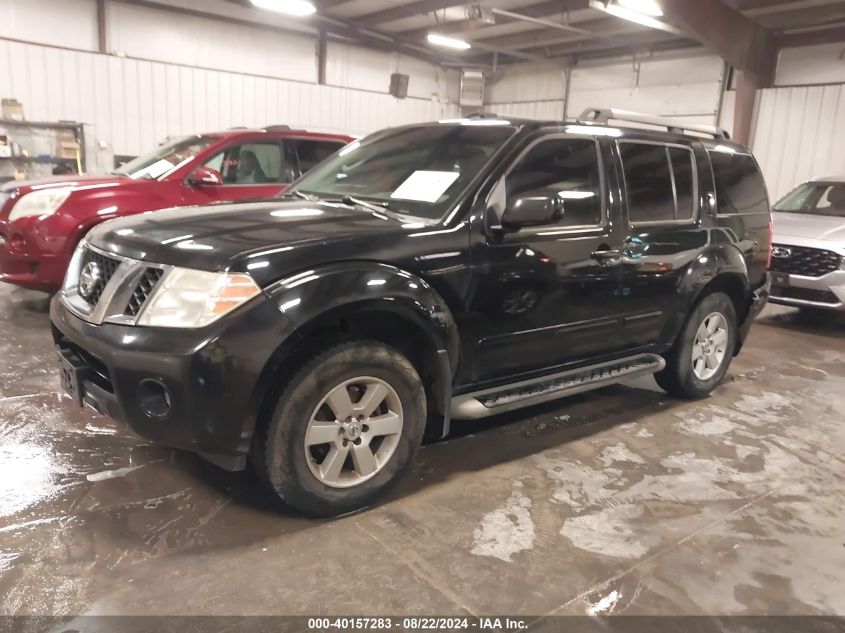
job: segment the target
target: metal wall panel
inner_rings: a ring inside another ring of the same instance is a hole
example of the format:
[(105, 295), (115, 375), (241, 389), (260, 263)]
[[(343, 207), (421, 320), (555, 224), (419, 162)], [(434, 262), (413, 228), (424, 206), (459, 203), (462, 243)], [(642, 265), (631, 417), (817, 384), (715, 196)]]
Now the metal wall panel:
[(795, 186), (813, 177), (845, 173), (845, 84), (824, 86), (765, 89), (758, 93), (756, 121), (751, 146), (762, 168), (772, 201), (776, 201)]
[[(0, 39), (0, 95), (17, 97), (24, 105), (27, 118), (34, 120), (74, 120), (86, 123), (90, 168), (110, 168), (111, 153), (134, 155), (150, 149), (167, 137), (238, 126), (255, 127), (278, 123), (319, 131), (365, 134), (387, 126), (458, 116), (459, 107), (429, 98), (396, 99), (389, 95), (343, 87), (328, 86), (260, 76), (255, 76), (35, 45)], [(98, 151), (96, 141), (104, 141), (111, 150)]]

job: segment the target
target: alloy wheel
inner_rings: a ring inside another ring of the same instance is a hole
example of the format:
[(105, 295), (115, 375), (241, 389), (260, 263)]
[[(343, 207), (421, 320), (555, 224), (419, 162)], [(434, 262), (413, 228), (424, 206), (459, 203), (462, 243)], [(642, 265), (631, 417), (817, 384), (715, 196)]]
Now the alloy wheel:
[(696, 332), (692, 348), (692, 356), (691, 361), (694, 374), (699, 380), (706, 381), (713, 377), (720, 369), (726, 356), (729, 337), (727, 318), (719, 312), (713, 312), (705, 317)]
[(394, 388), (384, 381), (373, 377), (361, 376), (343, 382), (330, 390), (315, 409), (306, 429), (304, 445), (308, 466), (312, 473), (321, 483), (334, 488), (347, 488), (356, 486), (372, 478), (386, 465), (397, 448), (403, 430), (403, 416), (400, 398)]

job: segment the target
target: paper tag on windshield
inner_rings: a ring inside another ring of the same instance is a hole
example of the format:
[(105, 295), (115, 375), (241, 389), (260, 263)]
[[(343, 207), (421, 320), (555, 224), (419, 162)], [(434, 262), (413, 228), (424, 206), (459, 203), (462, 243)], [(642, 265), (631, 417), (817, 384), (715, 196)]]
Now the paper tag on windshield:
[(174, 166), (173, 164), (165, 159), (161, 159), (140, 172), (133, 175), (136, 178), (148, 177), (154, 179), (159, 177), (171, 170)]
[(394, 199), (402, 199), (433, 203), (437, 201), (459, 176), (460, 172), (432, 171), (419, 170), (410, 175), (390, 196)]

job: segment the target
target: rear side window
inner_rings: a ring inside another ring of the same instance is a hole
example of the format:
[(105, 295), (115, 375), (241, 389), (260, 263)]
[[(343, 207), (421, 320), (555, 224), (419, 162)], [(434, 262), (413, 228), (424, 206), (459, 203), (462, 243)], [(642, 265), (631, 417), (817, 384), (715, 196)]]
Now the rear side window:
[(344, 146), (344, 143), (335, 141), (299, 139), (295, 141), (299, 157), (301, 173), (305, 173)]
[(756, 163), (751, 155), (714, 151), (709, 152), (716, 187), (717, 209), (717, 214), (744, 214), (765, 213), (769, 212), (768, 200), (764, 182)]
[(695, 171), (692, 152), (687, 148), (654, 144), (627, 142), (620, 142), (619, 149), (622, 162), (628, 200), (628, 211), (629, 219), (632, 223), (681, 221), (690, 219), (694, 216), (695, 180)]

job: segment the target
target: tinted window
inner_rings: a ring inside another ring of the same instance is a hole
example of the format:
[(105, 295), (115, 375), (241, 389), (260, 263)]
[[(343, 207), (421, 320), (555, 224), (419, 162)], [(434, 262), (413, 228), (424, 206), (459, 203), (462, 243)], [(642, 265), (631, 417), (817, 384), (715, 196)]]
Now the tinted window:
[(555, 196), (563, 200), (563, 215), (558, 224), (566, 226), (600, 225), (602, 208), (599, 158), (596, 144), (593, 140), (581, 139), (553, 139), (538, 143), (521, 159), (506, 179), (507, 196), (509, 200), (518, 195), (536, 195)]
[(306, 172), (330, 156), (344, 145), (343, 143), (334, 141), (326, 141), (304, 140), (300, 139), (295, 141), (299, 157), (301, 172)]
[(676, 147), (669, 147), (668, 149), (672, 165), (677, 202), (677, 210), (676, 219), (691, 219), (694, 215), (694, 164), (691, 150)]
[(807, 183), (800, 186), (788, 194), (775, 205), (775, 210), (796, 213), (804, 213), (837, 217), (845, 217), (845, 184)]
[(672, 184), (667, 148), (661, 145), (626, 143), (619, 143), (628, 198), (628, 213), (631, 223), (662, 221), (670, 221), (675, 219), (675, 201)]
[(745, 154), (739, 154), (724, 152), (714, 151), (709, 153), (716, 185), (717, 209), (718, 214), (733, 214), (768, 213), (768, 202), (766, 190), (762, 177), (752, 156)]
[(221, 173), (224, 184), (237, 185), (244, 185), (270, 183), (287, 183), (292, 181), (295, 175), (289, 160), (285, 157), (281, 144), (273, 142), (250, 143), (228, 147), (221, 153), (206, 162), (205, 166), (217, 170)]

